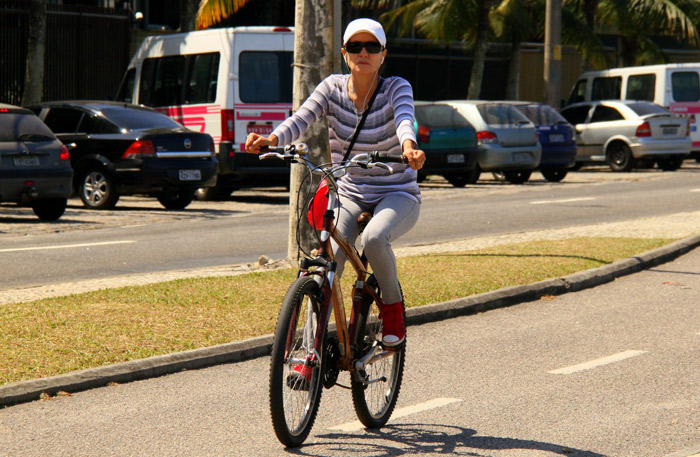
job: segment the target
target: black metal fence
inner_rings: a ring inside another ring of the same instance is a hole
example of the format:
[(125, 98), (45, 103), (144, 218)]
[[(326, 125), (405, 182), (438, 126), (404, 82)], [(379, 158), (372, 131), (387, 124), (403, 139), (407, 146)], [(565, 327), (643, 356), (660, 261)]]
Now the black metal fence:
[[(109, 99), (114, 96), (130, 59), (129, 44), (131, 27), (129, 12), (123, 10), (57, 5), (48, 5), (47, 19), (43, 100), (78, 99)], [(20, 105), (24, 83), (28, 36), (29, 2), (14, 0), (0, 0), (0, 102)]]

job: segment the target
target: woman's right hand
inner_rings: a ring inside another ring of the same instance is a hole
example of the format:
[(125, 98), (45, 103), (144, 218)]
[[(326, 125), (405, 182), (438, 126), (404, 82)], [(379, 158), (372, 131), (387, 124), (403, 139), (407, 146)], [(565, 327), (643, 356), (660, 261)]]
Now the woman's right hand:
[(247, 138), (245, 144), (246, 152), (257, 154), (260, 154), (260, 148), (268, 146), (275, 146), (278, 144), (278, 140), (275, 135), (271, 135), (268, 137), (264, 137), (256, 133), (250, 133)]

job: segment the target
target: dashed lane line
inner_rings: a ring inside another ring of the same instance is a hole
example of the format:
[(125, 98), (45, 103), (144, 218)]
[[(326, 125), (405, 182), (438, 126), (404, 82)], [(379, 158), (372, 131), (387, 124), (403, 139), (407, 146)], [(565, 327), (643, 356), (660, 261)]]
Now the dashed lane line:
[(63, 249), (74, 248), (91, 247), (111, 245), (125, 244), (136, 243), (136, 241), (128, 240), (123, 240), (121, 241), (102, 242), (92, 243), (48, 246), (18, 248), (0, 249), (0, 253), (16, 252), (27, 251), (38, 251), (42, 250)]
[[(399, 418), (424, 411), (441, 407), (454, 403), (463, 401), (462, 399), (452, 398), (436, 398), (425, 402), (414, 405), (401, 408), (394, 410), (390, 420), (392, 421)], [(365, 426), (360, 421), (355, 421), (336, 426), (330, 428), (330, 430), (334, 430), (346, 432), (350, 432), (362, 430)]]
[(646, 353), (648, 351), (643, 351), (629, 350), (609, 356), (601, 358), (580, 364), (549, 371), (550, 374), (564, 374), (566, 375), (586, 370), (617, 362)]
[(534, 205), (547, 204), (569, 203), (574, 202), (591, 201), (597, 199), (594, 197), (582, 197), (580, 198), (563, 199), (555, 200), (550, 200), (532, 201), (529, 203)]

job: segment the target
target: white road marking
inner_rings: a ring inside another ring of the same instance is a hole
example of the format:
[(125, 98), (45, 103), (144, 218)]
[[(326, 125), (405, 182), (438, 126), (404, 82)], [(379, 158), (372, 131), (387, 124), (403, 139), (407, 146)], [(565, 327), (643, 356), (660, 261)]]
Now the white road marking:
[(0, 249), (0, 253), (10, 252), (31, 251), (42, 250), (59, 249), (76, 248), (87, 247), (100, 246), (113, 245), (134, 243), (137, 241), (124, 240), (122, 241), (103, 242), (93, 243), (78, 244), (68, 245), (46, 246), (38, 247), (14, 248), (8, 249)]
[[(452, 398), (436, 398), (422, 403), (394, 410), (391, 417), (390, 421), (406, 416), (424, 411), (441, 407), (454, 403), (463, 401), (462, 399)], [(347, 432), (359, 431), (366, 427), (359, 421), (354, 421), (348, 423), (336, 426), (330, 428), (330, 430), (335, 430)]]
[(691, 448), (669, 454), (664, 457), (700, 457), (700, 446), (692, 448)]
[(544, 204), (548, 204), (565, 203), (574, 202), (589, 201), (597, 199), (594, 197), (582, 197), (580, 198), (576, 198), (556, 200), (533, 201), (529, 203), (535, 205)]
[(550, 371), (547, 373), (554, 374), (570, 374), (617, 362), (646, 353), (648, 351), (639, 351), (631, 350), (583, 363)]
[(700, 188), (696, 189), (693, 189), (689, 191), (691, 192), (700, 192)]

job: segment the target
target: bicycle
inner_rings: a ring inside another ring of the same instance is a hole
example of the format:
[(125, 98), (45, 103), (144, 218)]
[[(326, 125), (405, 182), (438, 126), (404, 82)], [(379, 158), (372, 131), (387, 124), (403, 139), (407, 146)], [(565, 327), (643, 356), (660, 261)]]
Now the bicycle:
[[(302, 444), (310, 432), (317, 414), (323, 389), (337, 385), (351, 389), (354, 408), (361, 423), (368, 428), (377, 428), (386, 424), (394, 410), (402, 381), (405, 356), (405, 341), (398, 347), (389, 348), (382, 345), (382, 329), (377, 306), (381, 293), (376, 280), (368, 269), (367, 258), (334, 229), (335, 209), (338, 201), (336, 181), (350, 167), (380, 167), (393, 171), (385, 162), (406, 162), (404, 157), (379, 153), (359, 154), (345, 163), (315, 166), (308, 158), (306, 144), (266, 148), (269, 152), (261, 154), (260, 159), (275, 158), (304, 164), (311, 173), (319, 174), (327, 181), (328, 199), (320, 232), (317, 256), (302, 258), (297, 279), (290, 286), (283, 301), (275, 330), (271, 358), (270, 383), (270, 405), (273, 427), (278, 438), (286, 447), (295, 447)], [(349, 322), (347, 319), (339, 281), (335, 274), (337, 264), (334, 260), (330, 242), (331, 238), (337, 242), (357, 275), (352, 291), (352, 305)], [(349, 387), (336, 384), (341, 371), (350, 371), (351, 382)], [(331, 311), (335, 318), (335, 333), (328, 331)], [(363, 212), (360, 223), (365, 225), (372, 216)]]

